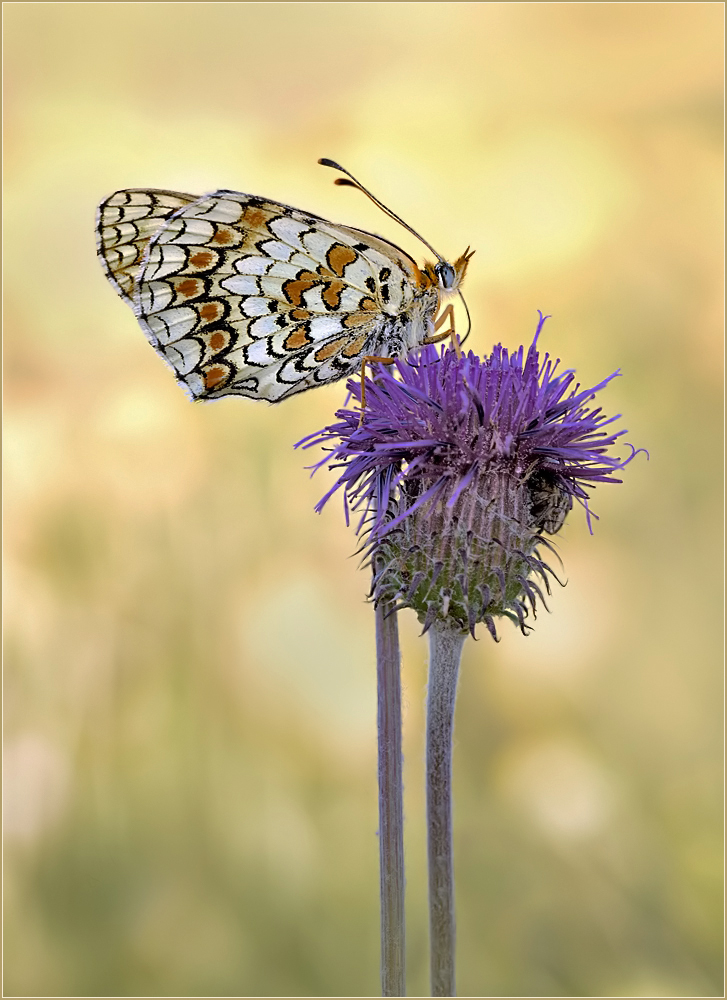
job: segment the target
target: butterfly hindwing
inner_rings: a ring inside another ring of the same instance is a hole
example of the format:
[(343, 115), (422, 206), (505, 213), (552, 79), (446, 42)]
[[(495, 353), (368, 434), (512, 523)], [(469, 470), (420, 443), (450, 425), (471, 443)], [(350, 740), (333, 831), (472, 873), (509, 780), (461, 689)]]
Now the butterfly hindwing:
[(97, 252), (108, 278), (119, 294), (128, 304), (133, 305), (134, 286), (147, 244), (164, 220), (184, 206), (196, 200), (196, 196), (170, 191), (150, 189), (130, 189), (116, 192), (102, 202), (98, 209), (96, 230)]

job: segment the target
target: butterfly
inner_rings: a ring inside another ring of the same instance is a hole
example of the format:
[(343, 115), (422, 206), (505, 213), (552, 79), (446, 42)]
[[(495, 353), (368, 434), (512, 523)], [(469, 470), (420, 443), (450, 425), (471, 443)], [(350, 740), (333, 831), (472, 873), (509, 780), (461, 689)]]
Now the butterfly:
[[(97, 249), (108, 280), (134, 312), (149, 341), (195, 400), (237, 395), (278, 402), (294, 394), (362, 372), (362, 390), (366, 362), (392, 362), (420, 346), (451, 336), (458, 350), (451, 302), (439, 316), (441, 302), (458, 291), (472, 253), (468, 250), (451, 264), (335, 161), (323, 159), (318, 162), (347, 174), (335, 182), (358, 188), (391, 217), (420, 239), (438, 259), (420, 268), (411, 256), (388, 240), (266, 198), (223, 189), (201, 196), (157, 189), (118, 190), (100, 204), (97, 219)], [(452, 328), (438, 332), (448, 320)]]

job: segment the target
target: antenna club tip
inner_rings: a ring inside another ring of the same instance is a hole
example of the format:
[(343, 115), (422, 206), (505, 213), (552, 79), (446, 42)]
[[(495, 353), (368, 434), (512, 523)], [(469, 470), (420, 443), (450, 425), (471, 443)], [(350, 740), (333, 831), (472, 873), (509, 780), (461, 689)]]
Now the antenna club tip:
[(425, 240), (396, 214), (389, 209), (367, 189), (345, 168), (329, 157), (319, 158), (318, 163), (338, 170), (348, 176), (344, 178), (337, 178), (335, 183), (342, 186), (350, 186), (358, 189), (364, 194), (386, 214), (401, 225), (427, 246), (430, 251), (435, 254), (440, 263), (446, 263), (441, 255)]

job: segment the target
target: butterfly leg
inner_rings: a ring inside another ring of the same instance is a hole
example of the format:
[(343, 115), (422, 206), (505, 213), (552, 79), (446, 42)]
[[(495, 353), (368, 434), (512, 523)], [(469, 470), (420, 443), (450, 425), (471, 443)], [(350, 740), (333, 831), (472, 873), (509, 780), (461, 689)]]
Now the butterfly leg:
[(450, 326), (445, 332), (436, 334), (432, 337), (429, 337), (424, 340), (424, 344), (432, 344), (450, 338), (457, 357), (461, 357), (462, 353), (458, 338), (455, 329), (454, 309), (451, 302), (444, 310), (434, 323), (435, 332), (449, 320)]
[(360, 406), (361, 412), (359, 426), (363, 423), (365, 408), (365, 369), (367, 364), (380, 363), (390, 365), (395, 363), (396, 359), (391, 357), (369, 356), (364, 356), (361, 367), (361, 401)]

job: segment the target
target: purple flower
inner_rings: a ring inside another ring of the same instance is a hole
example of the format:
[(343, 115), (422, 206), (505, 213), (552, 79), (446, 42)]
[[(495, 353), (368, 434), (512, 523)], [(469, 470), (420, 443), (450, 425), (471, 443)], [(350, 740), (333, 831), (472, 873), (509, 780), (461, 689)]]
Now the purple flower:
[[(494, 616), (507, 616), (526, 631), (525, 617), (544, 599), (538, 580), (549, 594), (549, 575), (556, 576), (541, 557), (541, 548), (554, 550), (544, 535), (558, 532), (575, 500), (584, 506), (590, 529), (589, 489), (597, 483), (622, 482), (616, 475), (637, 454), (633, 447), (624, 459), (612, 454), (613, 447), (626, 431), (613, 429), (616, 419), (589, 405), (618, 371), (590, 389), (581, 389), (572, 370), (559, 370), (560, 362), (539, 356), (536, 344), (546, 318), (541, 315), (531, 347), (510, 354), (499, 344), (488, 358), (427, 346), (411, 361), (397, 361), (393, 369), (379, 365), (366, 383), (366, 408), (362, 423), (360, 410), (343, 408), (336, 413), (338, 421), (298, 443), (305, 448), (320, 444), (332, 452), (313, 468), (325, 465), (342, 470), (336, 483), (317, 505), (319, 512), (334, 492), (342, 489), (347, 521), (350, 509), (361, 513), (356, 530), (365, 534), (365, 548), (374, 568), (373, 598), (415, 608), (426, 631), (437, 619), (471, 634), (481, 620), (496, 639)], [(360, 379), (347, 383), (352, 396), (360, 401)]]

